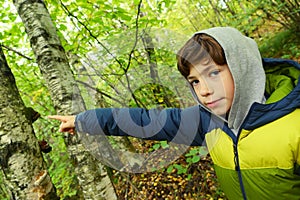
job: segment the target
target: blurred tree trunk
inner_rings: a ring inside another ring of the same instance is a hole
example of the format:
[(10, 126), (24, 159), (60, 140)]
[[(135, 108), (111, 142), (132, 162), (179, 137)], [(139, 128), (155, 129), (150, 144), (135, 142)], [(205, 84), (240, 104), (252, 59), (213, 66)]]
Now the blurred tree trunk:
[[(81, 96), (68, 62), (65, 52), (57, 35), (55, 26), (54, 26), (44, 2), (41, 0), (15, 0), (14, 4), (23, 22), (38, 64), (46, 82), (46, 84), (49, 90), (56, 110), (58, 114), (75, 114), (85, 110), (85, 105)], [(98, 166), (99, 161), (95, 160), (91, 155), (83, 146), (80, 142), (78, 136), (73, 136), (67, 135), (66, 145), (75, 165), (75, 172), (82, 190), (85, 199), (111, 199), (109, 200), (117, 199), (115, 191), (107, 172), (105, 166), (101, 165), (101, 167)]]
[(32, 123), (34, 120), (34, 115), (38, 113), (29, 108), (26, 108), (17, 89), (14, 77), (7, 63), (1, 47), (0, 45), (0, 110), (0, 161), (2, 172), (3, 170), (5, 184), (9, 194), (9, 199), (22, 199), (39, 200), (37, 199), (53, 200), (58, 199), (56, 192), (46, 168), (46, 166), (42, 156), (38, 142), (33, 130)]
[(160, 81), (158, 71), (156, 56), (155, 51), (154, 45), (152, 39), (152, 38), (149, 34), (145, 32), (142, 38), (143, 43), (145, 50), (147, 53), (147, 57), (150, 70), (150, 76), (154, 84), (155, 83), (160, 83)]

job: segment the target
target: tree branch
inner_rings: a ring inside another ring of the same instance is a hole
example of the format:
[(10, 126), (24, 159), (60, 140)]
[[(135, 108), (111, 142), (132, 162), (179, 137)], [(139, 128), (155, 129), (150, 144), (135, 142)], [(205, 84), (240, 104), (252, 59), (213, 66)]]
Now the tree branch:
[(117, 102), (123, 106), (126, 106), (124, 103), (113, 97), (108, 94), (103, 92), (97, 88), (94, 87), (85, 82), (78, 80), (75, 81), (97, 92), (104, 96), (105, 96)]
[(112, 56), (115, 60), (120, 66), (121, 67), (122, 67), (122, 63), (116, 58), (104, 44), (98, 40), (98, 39), (85, 24), (81, 21), (72, 13), (71, 13), (67, 7), (68, 6), (65, 6), (63, 2), (60, 0), (60, 2), (62, 6), (68, 15), (76, 19), (78, 22), (80, 24), (87, 30), (90, 36), (96, 40), (96, 42), (106, 50), (110, 56)]
[(3, 44), (0, 44), (0, 46), (1, 46), (6, 49), (6, 50), (11, 51), (28, 60), (32, 61), (33, 59), (29, 57), (28, 57), (25, 55), (14, 49), (7, 46)]

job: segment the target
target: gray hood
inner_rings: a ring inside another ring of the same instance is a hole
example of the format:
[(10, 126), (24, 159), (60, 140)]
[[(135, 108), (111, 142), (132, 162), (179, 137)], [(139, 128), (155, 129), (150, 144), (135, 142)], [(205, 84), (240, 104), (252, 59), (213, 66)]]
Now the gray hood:
[(241, 34), (238, 30), (228, 27), (217, 27), (205, 30), (195, 33), (204, 33), (209, 35), (215, 39), (223, 47), (228, 66), (232, 74), (234, 80), (235, 88), (233, 103), (227, 120), (229, 127), (234, 130), (238, 130), (243, 122), (246, 116), (249, 111), (251, 106), (254, 102), (263, 103), (264, 99), (265, 83), (265, 74), (262, 63), (262, 59), (256, 43), (254, 40)]

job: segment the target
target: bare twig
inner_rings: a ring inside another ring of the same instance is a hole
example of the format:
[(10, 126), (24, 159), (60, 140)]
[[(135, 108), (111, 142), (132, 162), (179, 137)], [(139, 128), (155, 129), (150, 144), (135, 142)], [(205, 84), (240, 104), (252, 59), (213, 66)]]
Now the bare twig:
[(76, 19), (80, 25), (81, 24), (85, 29), (86, 30), (87, 30), (90, 36), (96, 40), (98, 44), (104, 48), (108, 53), (109, 55), (113, 57), (118, 64), (122, 67), (122, 63), (116, 58), (104, 44), (98, 40), (97, 36), (94, 35), (89, 28), (72, 13), (69, 10), (64, 4), (61, 0), (60, 2), (61, 4), (63, 8), (64, 8), (68, 15)]
[(0, 44), (2, 47), (17, 54), (22, 57), (28, 60), (33, 60), (33, 59), (25, 55), (14, 49), (2, 44)]
[(102, 95), (107, 97), (117, 102), (123, 106), (127, 106), (122, 102), (118, 100), (119, 99), (113, 97), (108, 94), (103, 92), (97, 88), (94, 87), (85, 82), (78, 80), (75, 81), (77, 82), (84, 85), (85, 86), (101, 94)]
[(132, 56), (135, 50), (138, 40), (138, 34), (139, 28), (138, 23), (141, 11), (142, 0), (140, 0), (138, 6), (138, 11), (136, 17), (136, 26), (135, 37), (135, 41), (133, 46), (132, 49), (129, 54), (128, 63), (126, 69), (124, 69), (126, 79), (127, 83), (127, 87), (130, 92), (132, 96), (132, 97), (136, 103), (138, 106), (139, 104), (139, 102), (138, 102), (136, 97), (135, 97), (134, 93), (131, 88), (128, 75), (127, 72), (130, 66), (132, 58)]

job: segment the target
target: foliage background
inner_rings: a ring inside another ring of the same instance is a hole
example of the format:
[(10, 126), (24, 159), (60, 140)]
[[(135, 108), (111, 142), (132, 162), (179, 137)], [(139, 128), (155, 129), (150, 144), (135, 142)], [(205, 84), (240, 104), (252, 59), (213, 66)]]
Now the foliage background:
[[(176, 70), (175, 55), (176, 51), (189, 36), (199, 30), (215, 26), (229, 26), (236, 27), (246, 35), (255, 39), (259, 46), (263, 57), (279, 57), (300, 60), (299, 43), (300, 6), (297, 0), (282, 0), (266, 1), (260, 0), (222, 1), (199, 1), (189, 0), (185, 1), (163, 0), (132, 1), (72, 0), (46, 0), (45, 2), (69, 59), (75, 77), (81, 87), (82, 93), (89, 108), (102, 107), (140, 106), (150, 108), (159, 106), (164, 107), (186, 107), (193, 104), (193, 100), (189, 96), (183, 81)], [(68, 199), (76, 195), (75, 176), (72, 172), (73, 167), (63, 141), (64, 135), (57, 132), (58, 123), (46, 119), (47, 115), (55, 113), (50, 96), (34, 58), (25, 30), (11, 2), (1, 0), (2, 10), (0, 14), (0, 41), (6, 55), (7, 60), (15, 76), (19, 90), (26, 105), (33, 108), (43, 116), (33, 124), (38, 138), (47, 140), (51, 145), (53, 149), (49, 154), (44, 154), (51, 175), (61, 199)], [(209, 156), (200, 148), (192, 148), (166, 168), (149, 173), (141, 174), (130, 174), (114, 172), (114, 183), (120, 199), (134, 199), (147, 197), (149, 199), (226, 199), (218, 185)], [(142, 141), (130, 138), (132, 145), (141, 152), (150, 152), (159, 148), (168, 148), (167, 144), (162, 142)], [(5, 185), (0, 184), (0, 199), (7, 199)], [(158, 84), (144, 84), (153, 82), (162, 83), (163, 88)], [(151, 77), (151, 68), (155, 73)], [(112, 143), (117, 144), (112, 137)]]

